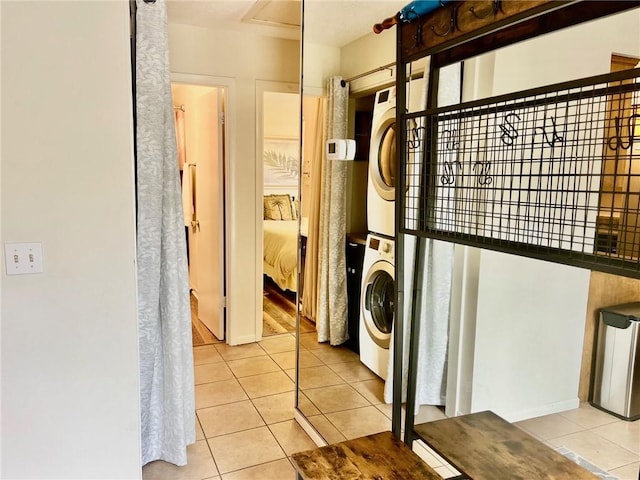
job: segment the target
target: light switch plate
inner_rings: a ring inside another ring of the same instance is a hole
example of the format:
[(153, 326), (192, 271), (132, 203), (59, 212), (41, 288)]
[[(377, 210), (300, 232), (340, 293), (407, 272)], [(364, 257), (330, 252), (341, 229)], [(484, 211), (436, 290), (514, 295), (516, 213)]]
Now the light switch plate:
[(43, 273), (43, 264), (42, 243), (38, 242), (33, 242), (29, 243), (5, 243), (5, 263), (7, 275), (17, 275)]

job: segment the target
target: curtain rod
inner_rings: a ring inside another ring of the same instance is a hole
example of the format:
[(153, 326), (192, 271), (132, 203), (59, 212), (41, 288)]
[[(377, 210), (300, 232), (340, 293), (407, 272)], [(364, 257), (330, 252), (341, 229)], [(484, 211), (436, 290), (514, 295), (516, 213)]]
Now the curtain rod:
[(387, 64), (365, 72), (354, 76), (344, 80), (344, 82), (350, 82), (373, 74), (382, 71), (386, 70), (390, 70), (396, 67), (396, 62), (392, 62), (392, 63)]

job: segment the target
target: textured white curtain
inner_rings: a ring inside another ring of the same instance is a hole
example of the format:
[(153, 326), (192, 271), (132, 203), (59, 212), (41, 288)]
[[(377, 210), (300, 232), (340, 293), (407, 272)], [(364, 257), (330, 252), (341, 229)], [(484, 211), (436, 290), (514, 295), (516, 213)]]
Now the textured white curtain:
[(304, 155), (310, 156), (312, 168), (309, 200), (303, 198), (304, 203), (308, 206), (308, 231), (304, 271), (304, 277), (302, 293), (302, 314), (316, 323), (318, 302), (319, 270), (320, 259), (319, 254), (320, 235), (319, 224), (322, 205), (321, 200), (324, 172), (328, 166), (324, 154), (324, 145), (326, 137), (326, 123), (325, 118), (327, 107), (328, 99), (324, 97), (316, 98), (304, 97), (306, 111), (315, 112), (314, 119), (306, 118), (305, 137), (304, 142), (305, 146)]
[[(422, 239), (418, 252), (415, 236), (405, 236), (404, 275), (404, 296), (403, 315), (404, 323), (403, 350), (402, 399), (406, 400), (408, 362), (409, 356), (410, 323), (412, 312), (416, 312), (419, 321), (418, 346), (418, 357), (416, 377), (416, 410), (422, 405), (445, 405), (450, 309), (454, 254), (454, 244), (430, 239)], [(441, 69), (439, 82), (438, 107), (459, 103), (461, 78), (459, 64)], [(393, 389), (393, 362), (390, 362), (384, 394), (386, 403), (392, 403)], [(428, 83), (425, 79), (420, 94), (419, 109), (426, 109), (427, 101)], [(413, 285), (413, 273), (419, 270), (423, 272), (423, 281), (421, 285)], [(409, 185), (409, 195), (416, 196), (415, 185)], [(412, 292), (416, 289), (418, 293), (417, 303), (413, 304)], [(411, 208), (419, 208), (409, 198), (407, 202)], [(423, 164), (422, 159), (418, 158), (418, 165)], [(390, 352), (393, 359), (393, 341)], [(424, 71), (428, 73), (428, 60)], [(416, 86), (409, 84), (409, 91)], [(423, 171), (418, 171), (416, 177), (420, 176)]]
[[(453, 266), (454, 244), (430, 239), (423, 239), (421, 243), (421, 251), (417, 252), (415, 237), (405, 236), (404, 282), (405, 299), (404, 306), (402, 398), (406, 402), (407, 375), (409, 356), (410, 324), (412, 309), (416, 309), (419, 320), (418, 357), (416, 377), (416, 396), (415, 400), (416, 410), (421, 405), (445, 405), (449, 322)], [(384, 393), (385, 402), (392, 403), (393, 391), (393, 363), (390, 361)], [(423, 269), (423, 284), (418, 286), (418, 301), (412, 305), (413, 275), (415, 269)], [(393, 359), (393, 341), (389, 354)]]
[[(319, 259), (318, 304), (316, 322), (319, 342), (329, 341), (331, 345), (339, 345), (348, 340), (345, 244), (346, 232), (346, 192), (347, 166), (345, 162), (337, 161), (328, 162), (323, 151), (323, 161), (327, 163), (323, 173), (319, 230)], [(344, 139), (347, 133), (348, 85), (339, 77), (331, 77), (328, 81), (328, 92), (327, 131), (328, 138)]]
[(168, 39), (165, 1), (161, 0), (148, 4), (141, 0), (137, 0), (136, 29), (137, 195), (137, 231), (138, 297), (142, 433), (142, 464), (159, 459), (178, 465), (186, 465), (186, 446), (195, 441), (195, 418), (193, 364), (187, 259), (179, 180), (179, 175), (168, 57)]

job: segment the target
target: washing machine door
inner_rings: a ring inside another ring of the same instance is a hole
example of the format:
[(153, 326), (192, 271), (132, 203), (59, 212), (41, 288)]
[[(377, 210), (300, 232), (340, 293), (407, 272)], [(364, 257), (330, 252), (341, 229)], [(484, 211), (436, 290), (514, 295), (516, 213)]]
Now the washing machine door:
[(395, 198), (396, 174), (396, 169), (398, 158), (396, 146), (396, 135), (395, 108), (391, 108), (374, 121), (374, 131), (372, 131), (372, 136), (369, 163), (369, 174), (375, 189), (379, 196), (388, 201), (393, 201)]
[(394, 269), (392, 264), (384, 260), (380, 260), (372, 265), (366, 274), (363, 281), (362, 302), (362, 309), (365, 326), (368, 334), (377, 345), (388, 350), (391, 340), (391, 334), (394, 316), (394, 294), (395, 290)]

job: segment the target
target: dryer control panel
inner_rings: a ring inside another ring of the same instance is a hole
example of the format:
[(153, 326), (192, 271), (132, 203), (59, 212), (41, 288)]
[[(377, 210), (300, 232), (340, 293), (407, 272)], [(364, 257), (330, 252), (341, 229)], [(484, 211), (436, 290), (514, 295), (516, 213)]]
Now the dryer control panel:
[(395, 86), (390, 88), (383, 90), (377, 92), (375, 98), (375, 105), (389, 102), (393, 100), (393, 106), (395, 107), (396, 90)]

